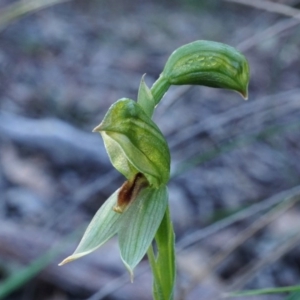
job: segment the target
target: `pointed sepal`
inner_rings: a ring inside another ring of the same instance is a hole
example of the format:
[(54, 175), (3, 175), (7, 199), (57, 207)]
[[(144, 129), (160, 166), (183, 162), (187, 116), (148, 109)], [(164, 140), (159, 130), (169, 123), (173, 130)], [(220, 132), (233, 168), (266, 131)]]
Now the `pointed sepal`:
[(133, 271), (136, 266), (144, 256), (153, 240), (158, 229), (161, 223), (167, 207), (168, 197), (168, 193), (166, 185), (156, 189), (150, 187), (143, 189), (136, 199), (124, 214), (118, 235), (121, 257), (132, 278), (133, 278)]
[(79, 244), (74, 253), (62, 261), (59, 265), (62, 265), (75, 260), (88, 254), (94, 251), (102, 245), (109, 239), (116, 234), (119, 228), (119, 220), (122, 215), (114, 211), (113, 208), (116, 205), (119, 192), (119, 189), (112, 194), (100, 208), (97, 212), (88, 226)]
[(138, 98), (137, 103), (142, 107), (144, 111), (148, 116), (150, 118), (152, 117), (155, 106), (155, 102), (152, 94), (151, 91), (146, 84), (144, 79), (145, 75), (143, 75), (141, 81), (138, 93)]

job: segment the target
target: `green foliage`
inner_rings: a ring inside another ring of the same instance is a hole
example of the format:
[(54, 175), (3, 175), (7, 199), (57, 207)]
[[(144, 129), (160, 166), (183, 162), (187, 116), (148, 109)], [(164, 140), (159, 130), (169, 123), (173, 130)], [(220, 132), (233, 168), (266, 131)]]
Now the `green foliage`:
[(10, 276), (0, 284), (0, 299), (7, 299), (7, 296), (22, 286), (29, 281), (51, 263), (58, 254), (59, 250), (55, 249), (55, 250), (51, 249), (46, 253), (31, 262), (26, 266), (16, 272)]
[(285, 299), (288, 300), (296, 300), (300, 299), (300, 292), (296, 292), (291, 294)]
[[(132, 278), (134, 269), (147, 252), (154, 277), (153, 288), (153, 295), (156, 300), (173, 299), (175, 281), (176, 275), (174, 233), (169, 214), (167, 184), (170, 177), (170, 154), (167, 142), (160, 130), (152, 120), (153, 111), (171, 85), (195, 84), (228, 89), (236, 91), (246, 98), (249, 78), (249, 68), (246, 58), (233, 48), (223, 44), (207, 41), (197, 41), (179, 48), (170, 56), (160, 76), (150, 90), (147, 86), (143, 75), (140, 85), (137, 102), (130, 99), (120, 99), (110, 107), (102, 122), (94, 130), (101, 134), (108, 154), (113, 166), (126, 177), (127, 181), (114, 193), (108, 199), (98, 211), (92, 220), (75, 252), (64, 260), (61, 264), (75, 260), (94, 251), (114, 235), (118, 234), (121, 257)], [(158, 253), (154, 254), (151, 243), (155, 239)]]
[(228, 294), (223, 297), (225, 298), (242, 297), (251, 296), (263, 295), (276, 294), (285, 293), (296, 292), (292, 294), (285, 300), (296, 300), (300, 299), (300, 295), (299, 290), (300, 292), (300, 287), (299, 285), (297, 286), (291, 286), (275, 288), (262, 289), (254, 290), (250, 290), (238, 292), (233, 292)]

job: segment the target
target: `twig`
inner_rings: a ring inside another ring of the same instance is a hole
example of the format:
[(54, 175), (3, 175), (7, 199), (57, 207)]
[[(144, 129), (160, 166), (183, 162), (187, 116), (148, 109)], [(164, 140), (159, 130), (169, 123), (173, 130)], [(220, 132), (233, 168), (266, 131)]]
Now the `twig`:
[[(85, 300), (101, 300), (108, 296), (125, 285), (126, 284), (130, 282), (128, 272), (124, 273), (124, 274), (113, 280), (111, 280), (109, 284), (107, 284), (97, 292), (95, 293), (90, 297)], [(138, 268), (135, 272), (135, 277), (136, 277), (140, 276), (146, 272), (150, 269), (148, 265)]]
[(299, 197), (292, 196), (284, 201), (284, 203), (281, 203), (254, 222), (247, 228), (239, 233), (239, 235), (232, 240), (231, 239), (225, 247), (224, 246), (225, 250), (218, 253), (212, 257), (211, 262), (212, 262), (209, 268), (211, 272), (231, 254), (235, 250), (240, 246), (247, 240), (260, 230), (275, 220), (293, 206), (295, 202), (299, 200)]
[(209, 259), (210, 262), (205, 270), (200, 272), (194, 276), (193, 281), (187, 290), (191, 290), (197, 285), (205, 278), (209, 277), (209, 275), (213, 273), (217, 267), (221, 265), (230, 254), (232, 253), (247, 240), (260, 230), (278, 218), (293, 206), (299, 199), (299, 195), (295, 196), (292, 196), (288, 198), (283, 202), (278, 205), (255, 221), (247, 228), (243, 230), (235, 237), (231, 240), (223, 248), (225, 249), (220, 251), (214, 255)]
[[(62, 201), (55, 201), (55, 203), (59, 203), (53, 209), (57, 211), (63, 211), (58, 215), (48, 221), (43, 228), (44, 231), (47, 231), (55, 226), (61, 222), (62, 222), (73, 213), (74, 213), (79, 206), (85, 202), (85, 201), (101, 191), (104, 187), (109, 185), (119, 177), (119, 175), (114, 169), (104, 175), (87, 184), (83, 187), (76, 190), (73, 194)], [(68, 205), (68, 209), (65, 209), (65, 203), (70, 203)]]
[(259, 32), (256, 34), (238, 44), (237, 47), (239, 50), (244, 52), (250, 49), (255, 46), (259, 43), (267, 40), (281, 33), (286, 30), (296, 26), (300, 24), (300, 13), (299, 15), (298, 13), (297, 18), (280, 21), (264, 30)]
[(259, 43), (278, 35), (284, 31), (298, 25), (300, 22), (300, 9), (293, 8), (287, 5), (276, 3), (269, 1), (264, 1), (256, 0), (252, 1), (242, 0), (224, 0), (228, 2), (232, 2), (253, 7), (265, 10), (272, 13), (276, 13), (290, 17), (294, 19), (291, 19), (280, 21), (264, 30), (257, 33), (242, 42), (236, 46), (239, 50), (244, 52), (248, 50)]
[(292, 105), (299, 102), (297, 97), (291, 100), (289, 97), (296, 95), (300, 92), (299, 88), (291, 91), (279, 93), (274, 95), (270, 95), (256, 100), (250, 103), (245, 106), (241, 106), (235, 107), (223, 113), (213, 116), (183, 129), (177, 134), (175, 138), (170, 141), (169, 144), (170, 148), (175, 147), (201, 133), (206, 131), (210, 131), (216, 128), (219, 128), (232, 121), (237, 118), (244, 118), (249, 115), (256, 114), (263, 111), (274, 108), (276, 106), (288, 105)]
[(30, 0), (26, 1), (21, 1), (12, 4), (3, 10), (0, 14), (0, 31), (4, 29), (8, 24), (30, 13), (36, 12), (38, 10), (57, 4), (69, 1), (72, 1), (70, 0), (41, 0), (43, 1), (35, 0)]
[(286, 5), (266, 0), (250, 0), (252, 1), (246, 0), (226, 0), (224, 1), (231, 2), (253, 7), (255, 8), (264, 10), (272, 13), (276, 13), (287, 16), (292, 17), (299, 18), (300, 16), (300, 10), (297, 9)]
[(104, 147), (100, 147), (101, 139), (95, 134), (78, 129), (64, 121), (55, 118), (33, 119), (4, 112), (0, 112), (0, 130), (1, 138), (5, 138), (24, 145), (46, 152), (49, 157), (59, 165), (72, 164), (83, 164), (85, 165), (89, 163), (106, 168), (109, 164), (106, 158), (106, 153)]
[(250, 217), (258, 213), (268, 209), (282, 201), (284, 199), (298, 195), (300, 192), (300, 184), (288, 190), (283, 191), (265, 200), (251, 206), (233, 215), (211, 225), (203, 229), (201, 229), (185, 237), (177, 243), (177, 253), (188, 247), (229, 226), (239, 221)]
[(267, 265), (268, 265), (274, 262), (291, 250), (300, 243), (300, 233), (298, 229), (297, 232), (285, 243), (273, 250), (269, 255), (254, 263), (247, 266), (240, 272), (235, 276), (238, 279), (227, 289), (230, 291), (239, 290), (243, 288), (247, 282), (253, 278), (258, 272), (260, 270)]
[(171, 90), (168, 95), (160, 105), (158, 113), (158, 116), (160, 116), (164, 115), (171, 106), (174, 105), (175, 102), (179, 101), (184, 94), (191, 89), (191, 86), (179, 86), (181, 87), (177, 87), (177, 89), (173, 90), (173, 93), (172, 90)]

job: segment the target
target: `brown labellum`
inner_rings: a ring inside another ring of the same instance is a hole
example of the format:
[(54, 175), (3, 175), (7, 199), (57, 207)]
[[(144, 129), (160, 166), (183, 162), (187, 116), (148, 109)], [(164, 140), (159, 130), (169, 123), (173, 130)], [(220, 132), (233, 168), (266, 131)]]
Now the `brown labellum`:
[(118, 213), (123, 213), (131, 202), (136, 198), (138, 194), (141, 190), (149, 185), (148, 181), (142, 173), (137, 173), (133, 179), (125, 181), (123, 185), (121, 187), (119, 191), (117, 203), (114, 207), (113, 210)]

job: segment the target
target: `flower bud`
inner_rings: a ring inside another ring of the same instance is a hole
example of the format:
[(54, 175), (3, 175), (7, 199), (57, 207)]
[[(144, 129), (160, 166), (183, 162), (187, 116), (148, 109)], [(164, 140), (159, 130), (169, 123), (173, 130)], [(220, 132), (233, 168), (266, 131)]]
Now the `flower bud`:
[(183, 46), (174, 51), (169, 58), (161, 75), (169, 84), (176, 85), (202, 85), (212, 87), (228, 89), (238, 91), (246, 100), (248, 95), (249, 69), (248, 63), (245, 57), (233, 47), (217, 42), (205, 41), (199, 40)]
[(131, 183), (139, 172), (146, 178), (150, 186), (158, 187), (168, 182), (170, 173), (170, 155), (167, 143), (161, 132), (157, 126), (144, 111), (139, 104), (132, 100), (128, 99), (121, 99), (110, 107), (101, 124), (94, 129), (94, 131), (99, 131), (103, 138), (107, 152), (114, 167), (127, 178)]

